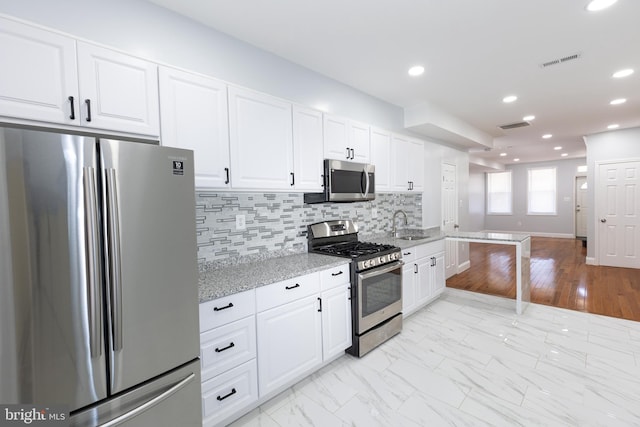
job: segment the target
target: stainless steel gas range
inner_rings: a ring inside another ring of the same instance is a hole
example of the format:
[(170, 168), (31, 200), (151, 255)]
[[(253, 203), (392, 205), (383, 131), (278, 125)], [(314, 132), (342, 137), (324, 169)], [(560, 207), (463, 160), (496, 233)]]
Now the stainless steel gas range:
[(361, 357), (383, 342), (400, 332), (402, 328), (402, 270), (401, 249), (395, 246), (358, 241), (358, 226), (350, 220), (334, 220), (308, 225), (309, 252), (348, 258), (352, 260), (350, 266), (351, 284), (352, 321), (353, 344), (346, 352)]

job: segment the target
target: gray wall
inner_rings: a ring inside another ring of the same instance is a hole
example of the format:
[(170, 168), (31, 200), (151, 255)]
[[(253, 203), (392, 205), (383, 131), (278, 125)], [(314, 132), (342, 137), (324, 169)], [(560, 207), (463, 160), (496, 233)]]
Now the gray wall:
[[(487, 230), (519, 232), (535, 234), (558, 235), (571, 236), (575, 234), (574, 221), (574, 214), (575, 198), (574, 189), (578, 166), (586, 164), (586, 159), (582, 158), (548, 162), (544, 162), (510, 165), (505, 169), (512, 170), (513, 215), (486, 215), (484, 223)], [(527, 215), (527, 172), (529, 168), (537, 168), (540, 167), (557, 167), (557, 215)]]
[(483, 231), (485, 228), (485, 211), (486, 213), (485, 202), (486, 197), (485, 192), (486, 185), (485, 182), (485, 172), (470, 171), (469, 178), (469, 231)]
[(199, 72), (233, 83), (309, 106), (326, 105), (329, 112), (359, 120), (396, 132), (404, 128), (402, 109), (378, 99), (310, 70), (155, 5), (141, 0), (0, 0), (0, 13), (15, 17), (64, 32), (76, 37), (104, 44), (147, 59)]
[[(587, 234), (589, 242), (594, 242), (595, 238), (595, 225), (597, 222), (595, 204), (595, 180), (596, 162), (611, 161), (640, 160), (640, 128), (631, 128), (622, 130), (605, 132), (588, 136), (584, 138), (587, 146), (587, 161), (588, 171), (587, 175), (588, 193), (588, 201), (590, 206), (595, 207), (588, 212)], [(596, 249), (594, 244), (587, 245), (587, 258), (595, 258)]]

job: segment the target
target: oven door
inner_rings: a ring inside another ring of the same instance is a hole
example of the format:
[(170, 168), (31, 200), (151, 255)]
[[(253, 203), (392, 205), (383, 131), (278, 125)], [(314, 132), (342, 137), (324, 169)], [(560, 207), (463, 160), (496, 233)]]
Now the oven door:
[(402, 306), (402, 267), (404, 263), (400, 260), (395, 262), (356, 274), (356, 286), (358, 310), (357, 311), (357, 334), (360, 335), (373, 327), (394, 316), (401, 312)]

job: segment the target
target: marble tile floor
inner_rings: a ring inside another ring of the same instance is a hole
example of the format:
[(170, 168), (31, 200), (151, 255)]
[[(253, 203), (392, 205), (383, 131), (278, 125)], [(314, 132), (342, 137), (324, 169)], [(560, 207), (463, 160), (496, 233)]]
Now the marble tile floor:
[(640, 322), (608, 317), (535, 304), (531, 304), (523, 315), (515, 315), (514, 300), (447, 288), (441, 298), (405, 320), (402, 333), (361, 359), (345, 355), (233, 423), (233, 427), (246, 426), (280, 427), (291, 426), (346, 427), (407, 426), (640, 426)]

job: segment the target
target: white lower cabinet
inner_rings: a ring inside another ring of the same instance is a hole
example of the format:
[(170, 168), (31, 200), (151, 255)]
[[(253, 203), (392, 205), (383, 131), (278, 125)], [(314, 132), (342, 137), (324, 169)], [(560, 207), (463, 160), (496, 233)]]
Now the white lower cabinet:
[(258, 401), (257, 363), (256, 357), (255, 290), (251, 290), (204, 303), (200, 305), (200, 346), (202, 389), (203, 426), (208, 427), (227, 424), (235, 415), (240, 416), (243, 410)]
[(201, 349), (203, 426), (209, 427), (226, 425), (339, 356), (351, 345), (351, 311), (349, 262), (336, 267), (286, 280), (200, 304), (200, 341)]
[(258, 346), (258, 374), (260, 394), (265, 395), (277, 390), (281, 387), (306, 374), (322, 362), (322, 328), (318, 297), (311, 296), (264, 311), (257, 314)]
[(403, 268), (403, 317), (406, 317), (429, 303), (439, 296), (443, 291), (445, 287), (444, 260), (444, 240), (441, 240), (403, 250), (403, 260), (406, 264)]

